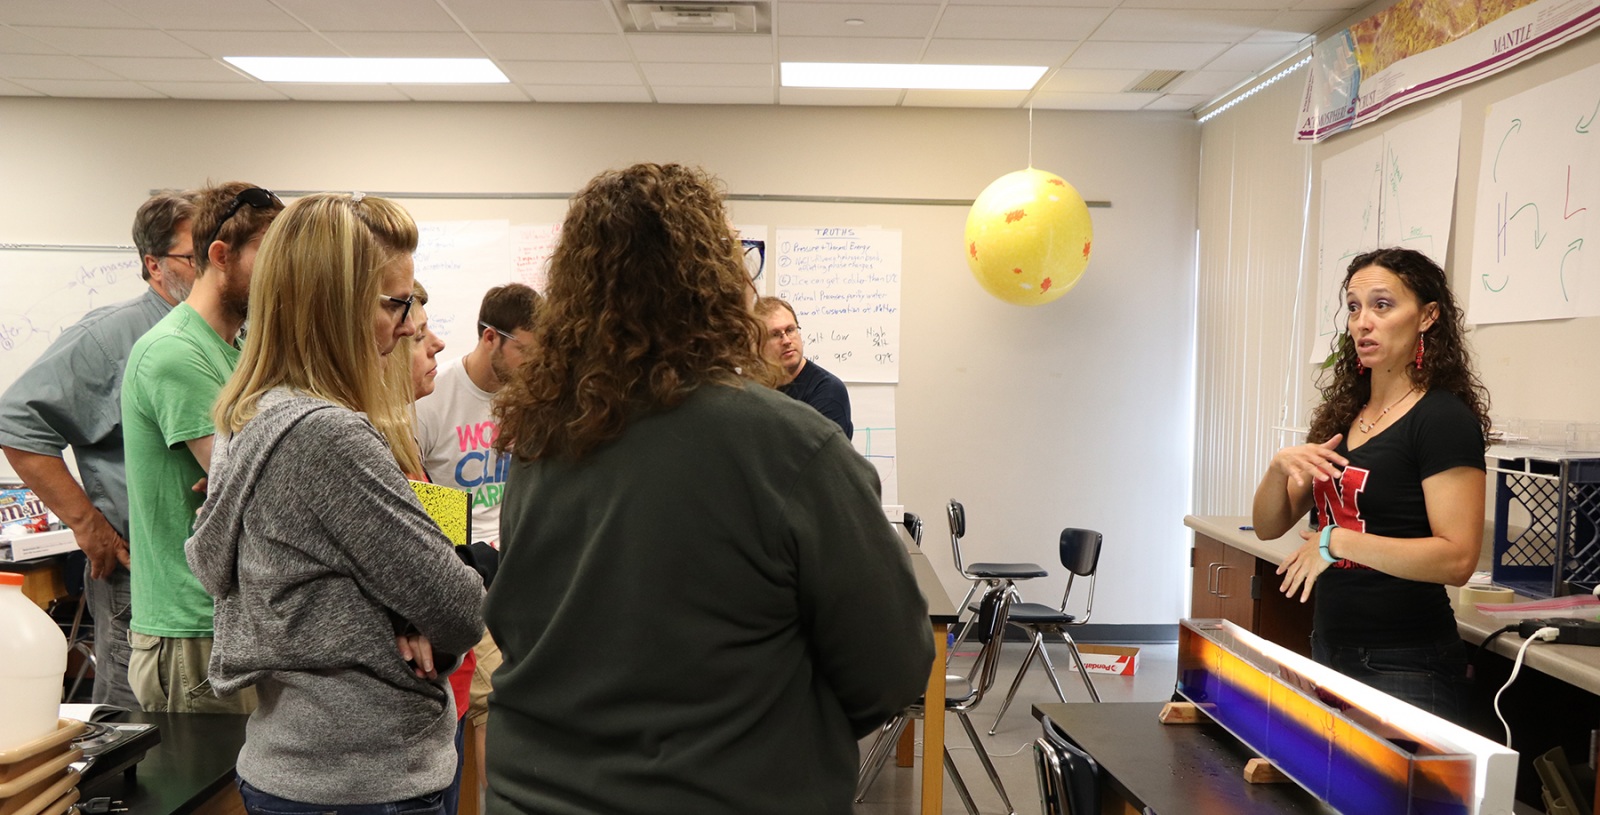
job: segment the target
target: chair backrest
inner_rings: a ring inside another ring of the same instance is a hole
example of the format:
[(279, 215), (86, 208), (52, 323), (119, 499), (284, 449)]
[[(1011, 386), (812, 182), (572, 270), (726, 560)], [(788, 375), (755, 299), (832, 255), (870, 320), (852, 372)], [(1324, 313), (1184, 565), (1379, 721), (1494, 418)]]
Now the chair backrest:
[(1034, 742), (1035, 765), (1042, 808), (1045, 815), (1090, 815), (1099, 811), (1098, 768), (1096, 761), (1067, 739), (1049, 717), (1045, 716), (1041, 718), (1043, 735)]
[(1089, 595), (1085, 612), (1074, 624), (1087, 623), (1092, 613), (1092, 607), (1098, 560), (1102, 547), (1102, 534), (1093, 530), (1069, 527), (1062, 530), (1059, 545), (1060, 561), (1069, 573), (1060, 608), (1065, 614), (1067, 605), (1076, 577), (1083, 576), (1090, 577)]
[(905, 512), (903, 522), (905, 528), (915, 544), (920, 548), (922, 543), (923, 523), (921, 519), (917, 514), (910, 512)]
[(1014, 594), (1013, 585), (1007, 580), (989, 587), (980, 601), (978, 615), (976, 619), (978, 639), (983, 645), (978, 658), (978, 674), (975, 686), (976, 695), (968, 707), (977, 705), (992, 685), (999, 671), (1000, 652)]
[(960, 539), (965, 535), (965, 514), (963, 505), (959, 502), (952, 499), (947, 503), (947, 517), (952, 547), (954, 564), (958, 573), (965, 573), (964, 564), (960, 549)]

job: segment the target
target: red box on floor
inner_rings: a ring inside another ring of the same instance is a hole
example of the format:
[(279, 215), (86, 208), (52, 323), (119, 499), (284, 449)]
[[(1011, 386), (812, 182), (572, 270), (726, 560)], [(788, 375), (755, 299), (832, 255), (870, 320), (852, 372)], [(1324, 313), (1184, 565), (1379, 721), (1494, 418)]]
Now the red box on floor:
[[(1138, 664), (1139, 647), (1093, 644), (1078, 644), (1078, 649), (1088, 672), (1127, 676), (1136, 675)], [(1076, 665), (1072, 664), (1070, 669), (1077, 671)]]

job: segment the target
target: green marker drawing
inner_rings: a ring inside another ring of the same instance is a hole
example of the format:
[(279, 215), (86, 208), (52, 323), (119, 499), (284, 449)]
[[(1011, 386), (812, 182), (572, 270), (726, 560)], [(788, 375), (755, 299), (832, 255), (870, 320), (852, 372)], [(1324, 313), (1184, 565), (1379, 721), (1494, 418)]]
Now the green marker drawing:
[(1583, 134), (1589, 133), (1589, 127), (1595, 120), (1597, 114), (1600, 114), (1600, 100), (1597, 100), (1596, 110), (1590, 114), (1587, 121), (1580, 119), (1575, 128), (1576, 132)]
[(1507, 223), (1514, 219), (1522, 210), (1532, 207), (1534, 211), (1535, 222), (1534, 231), (1534, 248), (1538, 249), (1547, 235), (1541, 235), (1539, 229), (1540, 224), (1539, 211), (1536, 203), (1530, 202), (1520, 207), (1507, 218)]
[(1573, 252), (1581, 249), (1584, 242), (1582, 238), (1579, 238), (1570, 243), (1566, 253), (1564, 253), (1560, 266), (1560, 282), (1564, 300), (1570, 301), (1565, 288), (1564, 271), (1567, 256)]
[(1509, 282), (1509, 276), (1507, 276), (1506, 281), (1502, 283), (1500, 287), (1496, 288), (1489, 285), (1489, 274), (1483, 274), (1482, 278), (1485, 289), (1497, 293), (1503, 290)]
[(1498, 162), (1506, 141), (1513, 132), (1519, 132), (1522, 124), (1521, 119), (1512, 119), (1512, 125), (1503, 137), (1497, 152), (1496, 158), (1492, 170), (1492, 176), (1493, 180), (1498, 181)]

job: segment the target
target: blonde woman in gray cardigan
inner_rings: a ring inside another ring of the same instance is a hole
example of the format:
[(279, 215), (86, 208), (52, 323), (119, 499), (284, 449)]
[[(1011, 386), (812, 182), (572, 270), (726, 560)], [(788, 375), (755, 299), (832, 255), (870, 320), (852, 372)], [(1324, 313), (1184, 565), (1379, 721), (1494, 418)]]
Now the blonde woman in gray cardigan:
[(322, 193), (298, 200), (280, 215), (261, 243), (252, 285), (248, 335), (239, 366), (218, 399), (210, 494), (187, 550), (189, 565), (216, 602), (216, 637), (210, 668), (212, 686), (223, 695), (254, 685), (262, 703), (252, 715), (238, 765), (241, 794), (251, 814), (442, 812), (441, 795), (455, 769), (453, 699), (443, 675), (482, 636), (482, 580), (458, 558), (410, 489), (389, 446), (373, 425), (402, 409), (382, 386), (382, 359), (410, 332), (416, 225), (403, 209), (385, 199)]

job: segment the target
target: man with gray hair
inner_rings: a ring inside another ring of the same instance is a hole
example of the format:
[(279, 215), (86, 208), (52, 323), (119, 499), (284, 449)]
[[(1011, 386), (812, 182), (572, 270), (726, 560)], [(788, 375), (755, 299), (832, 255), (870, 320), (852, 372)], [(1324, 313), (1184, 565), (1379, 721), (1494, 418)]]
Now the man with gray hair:
[[(125, 364), (133, 344), (189, 294), (196, 276), (190, 229), (195, 207), (190, 193), (161, 192), (148, 200), (137, 211), (132, 233), (149, 290), (131, 300), (93, 310), (74, 325), (65, 328), (38, 359), (0, 396), (0, 446), (15, 472), (72, 531), (88, 562), (85, 589), (94, 621), (96, 675), (92, 701), (139, 709), (128, 681), (130, 597), (128, 534), (128, 505), (119, 397)], [(71, 445), (83, 485), (74, 480), (61, 455)]]

